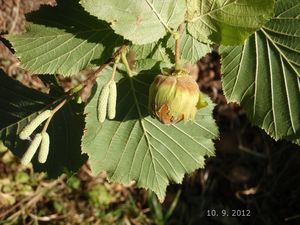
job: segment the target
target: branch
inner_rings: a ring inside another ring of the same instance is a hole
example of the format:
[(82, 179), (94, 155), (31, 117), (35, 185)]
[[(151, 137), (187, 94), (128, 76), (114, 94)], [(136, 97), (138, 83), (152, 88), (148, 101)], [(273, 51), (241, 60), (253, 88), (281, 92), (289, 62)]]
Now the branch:
[(70, 99), (72, 95), (67, 96), (61, 103), (60, 103), (52, 110), (52, 114), (47, 120), (43, 128), (42, 132), (46, 132), (52, 118), (56, 112), (60, 109), (67, 103), (68, 99)]
[(128, 40), (127, 42), (126, 40), (125, 43), (113, 53), (112, 57), (108, 59), (105, 63), (100, 65), (97, 69), (89, 74), (89, 78), (84, 82), (84, 86), (86, 86), (88, 82), (92, 82), (96, 80), (98, 74), (107, 66), (112, 62), (113, 62), (118, 55), (123, 51), (123, 49), (127, 48), (127, 47), (129, 44)]

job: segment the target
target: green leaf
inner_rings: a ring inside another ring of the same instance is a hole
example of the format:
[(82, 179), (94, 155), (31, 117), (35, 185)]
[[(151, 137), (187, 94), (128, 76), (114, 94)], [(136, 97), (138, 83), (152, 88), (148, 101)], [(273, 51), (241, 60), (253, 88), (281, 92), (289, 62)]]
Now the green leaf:
[[(3, 141), (4, 145), (8, 148), (15, 154), (20, 157), (24, 154), (29, 144), (29, 140), (20, 140), (18, 135), (27, 124), (41, 112), (58, 103), (57, 100), (58, 99), (57, 94), (50, 96), (26, 87), (8, 77), (1, 69), (0, 72), (0, 103), (1, 107), (0, 112), (0, 140)], [(49, 176), (56, 176), (67, 170), (76, 171), (87, 158), (81, 154), (80, 143), (80, 139), (83, 133), (84, 119), (82, 115), (82, 107), (78, 108), (77, 103), (69, 102), (61, 110), (56, 113), (52, 120), (48, 129), (48, 132), (50, 136), (50, 151), (46, 164), (39, 164), (37, 161), (36, 156), (33, 162), (35, 169), (48, 172)]]
[(199, 110), (194, 122), (180, 123), (176, 125), (169, 126), (161, 124), (158, 120), (154, 119), (149, 116), (147, 104), (148, 98), (148, 89), (156, 74), (160, 73), (160, 67), (156, 65), (150, 70), (143, 70), (143, 68), (135, 68), (136, 71), (141, 71), (135, 76), (129, 79), (121, 69), (116, 75), (118, 83), (117, 117), (113, 120), (106, 120), (103, 124), (97, 123), (97, 102), (101, 88), (109, 81), (111, 74), (111, 69), (106, 69), (97, 80), (97, 88), (94, 89), (94, 94), (85, 109), (86, 119), (85, 133), (82, 140), (82, 148), (89, 156), (89, 160), (93, 173), (96, 174), (102, 171), (107, 171), (110, 180), (125, 183), (135, 180), (138, 186), (148, 188), (154, 191), (161, 200), (164, 198), (167, 185), (172, 181), (177, 183), (181, 182), (185, 173), (190, 173), (198, 168), (204, 167), (204, 156), (214, 156), (214, 144), (212, 139), (218, 138), (218, 130), (212, 115), (214, 104), (207, 98), (209, 103), (208, 107)]
[(223, 89), (227, 99), (231, 102), (238, 102), (245, 108), (248, 115), (252, 122), (262, 128), (275, 139), (284, 138), (290, 140), (296, 139), (300, 137), (300, 80), (299, 76), (300, 68), (300, 59), (299, 55), (300, 49), (300, 32), (299, 28), (300, 20), (299, 14), (300, 10), (300, 0), (282, 0), (277, 2), (276, 9), (276, 16), (264, 26), (261, 30), (257, 32), (248, 39), (243, 46), (231, 47), (223, 47), (220, 49), (222, 57)]
[[(188, 33), (187, 28), (188, 27), (184, 26), (180, 41), (180, 53), (181, 59), (186, 60), (192, 63), (195, 63), (204, 56), (208, 53), (212, 51), (212, 49), (209, 45), (198, 41), (198, 40)], [(170, 39), (169, 39), (167, 44), (168, 48), (172, 49), (172, 50), (175, 55), (175, 40), (172, 35)]]
[[(148, 58), (168, 63), (175, 61), (175, 40), (173, 35), (168, 35), (157, 42), (152, 43), (144, 45), (133, 45), (131, 49), (134, 51), (136, 60), (144, 59)], [(190, 63), (195, 63), (204, 56), (208, 53), (213, 49), (207, 44), (200, 42), (195, 38), (188, 33), (185, 25), (180, 39), (180, 55), (182, 60), (192, 62)]]
[(116, 47), (122, 43), (122, 38), (114, 33), (107, 23), (102, 22), (88, 14), (79, 4), (78, 1), (66, 0), (60, 0), (57, 7), (42, 7), (40, 10), (29, 15), (27, 19), (30, 21), (27, 25), (27, 32), (20, 35), (7, 35), (6, 37), (12, 44), (18, 58), (20, 58), (22, 67), (29, 70), (34, 73), (43, 74), (54, 74), (59, 73), (65, 75), (74, 75), (79, 71), (87, 67), (88, 63), (95, 63), (100, 64), (106, 61), (111, 55)]
[(214, 42), (225, 45), (233, 45), (242, 44), (247, 37), (258, 29), (271, 18), (273, 14), (274, 0), (208, 0), (187, 0), (188, 14), (188, 31), (196, 38), (200, 41), (208, 43)]
[(117, 0), (81, 0), (80, 2), (86, 11), (100, 19), (108, 22), (116, 33), (131, 41), (135, 44), (147, 44), (156, 41), (166, 35), (167, 30), (174, 29), (175, 31), (184, 20), (184, 16), (186, 9), (185, 0), (159, 0), (161, 1), (143, 0), (136, 1), (126, 0), (121, 1)]

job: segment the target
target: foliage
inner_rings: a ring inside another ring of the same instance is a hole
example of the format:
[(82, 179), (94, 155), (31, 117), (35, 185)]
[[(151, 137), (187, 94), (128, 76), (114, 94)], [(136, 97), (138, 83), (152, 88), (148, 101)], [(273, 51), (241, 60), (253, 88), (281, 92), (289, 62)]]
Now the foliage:
[[(75, 75), (87, 67), (92, 71), (84, 82), (67, 93), (58, 93), (56, 84), (49, 96), (25, 88), (1, 74), (0, 88), (8, 91), (2, 91), (0, 100), (6, 106), (0, 111), (1, 125), (0, 135), (6, 146), (19, 155), (24, 152), (24, 145), (17, 136), (23, 127), (39, 113), (46, 109), (51, 109), (56, 115), (45, 124), (43, 129), (49, 129), (51, 142), (50, 149), (50, 156), (43, 168), (51, 173), (51, 169), (61, 170), (65, 168), (76, 169), (84, 159), (80, 152), (87, 153), (93, 173), (107, 171), (110, 180), (125, 183), (135, 180), (138, 186), (152, 189), (163, 201), (166, 188), (170, 181), (180, 183), (184, 175), (204, 166), (205, 156), (214, 156), (214, 140), (218, 138), (218, 129), (212, 117), (214, 105), (207, 96), (208, 107), (198, 110), (195, 120), (166, 126), (148, 115), (148, 89), (155, 76), (170, 67), (180, 68), (179, 58), (193, 63), (210, 51), (212, 45), (219, 46), (222, 57), (223, 87), (227, 100), (239, 102), (244, 106), (251, 121), (264, 129), (275, 139), (284, 138), (299, 143), (300, 131), (299, 28), (300, 0), (277, 0), (275, 6), (273, 0), (254, 1), (238, 0), (175, 0), (152, 1), (148, 0), (135, 1), (127, 0), (121, 1), (69, 0), (60, 0), (55, 8), (47, 6), (36, 12), (28, 15), (27, 32), (20, 35), (10, 35), (4, 36), (10, 41), (23, 68), (35, 73), (70, 76)], [(113, 79), (117, 82), (117, 96), (116, 117), (101, 123), (97, 117), (99, 95), (103, 87)], [(94, 85), (87, 103), (78, 105), (72, 100), (88, 87)], [(66, 104), (60, 109), (57, 104), (66, 99)]]
[(234, 45), (243, 43), (246, 38), (252, 33), (257, 30), (272, 16), (274, 1), (272, 0), (256, 0), (252, 1), (242, 0), (208, 0), (210, 1), (202, 0), (187, 0), (188, 18), (188, 29), (190, 33), (200, 41), (209, 42), (213, 42), (226, 45)]
[(23, 68), (35, 73), (48, 74), (54, 74), (58, 73), (67, 76), (74, 75), (91, 63), (99, 64), (105, 62), (106, 59), (110, 57), (113, 52), (114, 48), (122, 43), (122, 38), (118, 36), (110, 29), (108, 24), (93, 17), (83, 10), (76, 2), (68, 0), (69, 1), (59, 1), (57, 7), (45, 7), (38, 11), (30, 14), (27, 18), (29, 22), (27, 24), (27, 32), (21, 35), (8, 35), (7, 37), (13, 45), (17, 55), (21, 60)]
[(299, 53), (300, 47), (299, 16), (300, 6), (299, 1), (278, 1), (274, 17), (258, 31), (249, 38), (242, 46), (230, 47), (221, 47), (222, 60), (223, 84), (225, 95), (229, 101), (238, 102), (245, 107), (249, 117), (253, 123), (258, 125), (262, 128), (275, 139), (285, 138), (289, 140), (297, 140), (300, 136), (300, 62)]
[(81, 0), (80, 2), (84, 9), (92, 15), (96, 16), (98, 19), (107, 21), (115, 32), (136, 44), (147, 44), (157, 40), (165, 35), (168, 29), (175, 29), (184, 21), (185, 7), (185, 0), (169, 0), (155, 1), (145, 0), (133, 2), (131, 1), (124, 1), (112, 0), (108, 2), (104, 0)]
[[(86, 120), (86, 131), (82, 140), (82, 147), (84, 152), (88, 153), (89, 157), (89, 162), (94, 173), (97, 174), (102, 170), (106, 170), (110, 180), (124, 183), (128, 183), (132, 180), (136, 180), (138, 186), (149, 188), (155, 191), (162, 200), (165, 194), (164, 191), (170, 180), (178, 183), (182, 181), (184, 173), (189, 173), (200, 167), (204, 167), (204, 156), (207, 155), (211, 156), (215, 154), (212, 140), (218, 136), (218, 131), (212, 116), (213, 105), (211, 101), (209, 106), (199, 111), (194, 122), (169, 126), (165, 126), (158, 121), (150, 117), (147, 107), (147, 98), (149, 85), (159, 70), (153, 68), (150, 70), (138, 72), (133, 78), (124, 77), (124, 72), (117, 73), (118, 85), (117, 115), (115, 120), (109, 120), (102, 124), (96, 123), (97, 119), (97, 115), (96, 110), (98, 97), (102, 87), (106, 83), (109, 78), (111, 73), (109, 69), (105, 70), (98, 79), (93, 96), (85, 108)], [(187, 141), (182, 142), (183, 139)]]
[[(17, 81), (12, 80), (8, 77), (0, 69), (0, 101), (1, 105), (0, 116), (1, 120), (0, 131), (0, 137), (6, 147), (13, 151), (17, 156), (22, 156), (31, 141), (25, 140), (21, 140), (18, 136), (24, 126), (37, 115), (37, 113), (56, 104), (59, 98), (62, 93), (51, 93), (51, 95), (47, 95), (26, 87), (21, 84)], [(55, 116), (49, 129), (49, 132), (51, 140), (51, 150), (47, 162), (44, 164), (37, 163), (37, 159), (34, 159), (34, 165), (37, 170), (47, 170), (50, 176), (56, 176), (67, 170), (75, 171), (81, 166), (85, 159), (85, 157), (81, 154), (80, 143), (80, 139), (82, 135), (84, 123), (84, 118), (82, 115), (82, 107), (73, 102), (69, 102)]]

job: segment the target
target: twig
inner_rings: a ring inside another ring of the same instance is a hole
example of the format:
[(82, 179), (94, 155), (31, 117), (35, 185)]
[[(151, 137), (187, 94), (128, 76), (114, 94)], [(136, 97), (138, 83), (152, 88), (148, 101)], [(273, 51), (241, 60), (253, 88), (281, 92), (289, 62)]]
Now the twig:
[(62, 219), (67, 217), (69, 215), (63, 215), (53, 214), (45, 216), (37, 216), (31, 213), (29, 213), (29, 216), (34, 219), (38, 221), (48, 222), (49, 221)]
[(182, 31), (182, 23), (178, 28), (178, 32), (176, 36), (175, 37), (176, 41), (175, 39), (175, 70), (179, 70), (181, 68), (180, 61), (180, 42)]
[(300, 214), (296, 215), (293, 216), (289, 217), (288, 217), (284, 219), (286, 222), (289, 221), (296, 220), (294, 219), (299, 219), (300, 218)]
[(11, 28), (9, 29), (9, 33), (15, 32), (14, 31), (15, 27), (17, 23), (19, 17), (20, 7), (20, 0), (18, 0), (16, 6), (18, 8), (13, 8), (14, 11), (15, 9), (16, 14), (14, 20), (12, 22)]
[(239, 150), (252, 155), (258, 157), (265, 159), (267, 158), (267, 156), (261, 153), (257, 152), (254, 151), (244, 146), (240, 143), (239, 142), (238, 148)]
[(42, 132), (46, 132), (52, 118), (56, 112), (64, 106), (70, 96), (66, 96), (68, 97), (66, 98), (52, 110), (52, 114), (47, 120), (43, 128)]
[(124, 65), (128, 75), (129, 75), (130, 78), (132, 75), (132, 71), (127, 60), (126, 56), (126, 52), (125, 50), (127, 49), (123, 49), (121, 53), (121, 56), (122, 62)]
[(117, 66), (120, 60), (120, 55), (118, 55), (117, 57), (116, 55), (115, 61), (113, 67), (113, 69), (111, 77), (110, 82), (114, 80), (117, 68)]
[[(33, 196), (43, 197), (41, 196), (45, 195), (43, 194), (54, 187), (59, 183), (63, 181), (66, 177), (67, 176), (63, 175), (58, 178), (59, 179), (52, 181), (54, 182), (49, 183), (49, 185), (43, 188), (41, 187), (37, 188), (37, 189), (34, 193), (34, 194), (23, 199), (19, 202), (17, 203), (9, 209), (2, 213), (0, 216), (1, 219), (4, 219), (5, 216), (10, 213), (17, 208), (24, 206), (27, 208), (31, 206), (29, 205), (35, 205), (35, 204), (39, 199)], [(17, 216), (19, 215), (21, 211), (19, 209), (19, 211), (9, 217), (11, 219), (15, 217), (13, 216)]]
[(119, 48), (115, 51), (111, 58), (108, 59), (105, 63), (100, 65), (96, 70), (91, 73), (88, 79), (84, 82), (84, 85), (85, 87), (88, 82), (92, 82), (96, 80), (98, 74), (108, 65), (115, 60), (116, 57), (125, 49), (126, 49), (129, 44), (128, 40), (127, 42), (126, 40), (125, 43)]

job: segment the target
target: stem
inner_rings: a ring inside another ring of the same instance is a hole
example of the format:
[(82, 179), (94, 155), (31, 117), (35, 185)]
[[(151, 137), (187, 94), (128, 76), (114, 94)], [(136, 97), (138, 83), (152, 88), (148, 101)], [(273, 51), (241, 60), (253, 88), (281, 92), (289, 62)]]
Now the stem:
[(109, 82), (113, 81), (116, 73), (118, 62), (119, 64), (120, 59), (120, 55), (118, 55), (115, 59), (114, 66), (113, 64), (112, 74), (111, 78)]
[(53, 109), (51, 110), (52, 114), (47, 120), (43, 128), (42, 132), (46, 132), (47, 129), (50, 123), (52, 118), (57, 111), (59, 110), (71, 99), (79, 92), (83, 89), (84, 89), (85, 85), (80, 84), (76, 86), (75, 87), (68, 91), (64, 97), (64, 99)]
[(68, 91), (69, 95), (73, 95), (76, 94), (76, 93), (81, 91), (85, 86), (81, 84), (80, 84), (76, 86), (75, 87)]
[(125, 43), (119, 48), (115, 51), (111, 58), (108, 59), (105, 63), (100, 65), (97, 69), (90, 74), (88, 79), (84, 81), (85, 85), (83, 86), (86, 86), (89, 81), (90, 81), (94, 82), (92, 81), (96, 80), (98, 74), (107, 66), (112, 62), (113, 62), (118, 55), (120, 55), (123, 50), (126, 49), (129, 44), (128, 40), (127, 42), (126, 40)]
[(176, 36), (175, 37), (175, 70), (179, 70), (181, 69), (180, 58), (180, 42), (182, 31), (182, 23), (178, 28), (178, 32)]
[(46, 132), (47, 129), (49, 125), (52, 118), (56, 112), (64, 106), (68, 99), (69, 98), (66, 98), (52, 110), (52, 114), (47, 120), (43, 128), (42, 132)]
[(175, 42), (175, 70), (179, 70), (180, 68), (180, 41), (178, 38)]
[(132, 70), (131, 70), (126, 57), (126, 49), (125, 49), (121, 52), (121, 56), (122, 62), (124, 65), (128, 75), (130, 76), (128, 77), (132, 77), (133, 73), (132, 75)]

